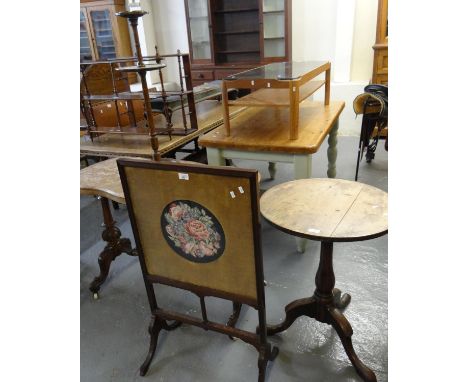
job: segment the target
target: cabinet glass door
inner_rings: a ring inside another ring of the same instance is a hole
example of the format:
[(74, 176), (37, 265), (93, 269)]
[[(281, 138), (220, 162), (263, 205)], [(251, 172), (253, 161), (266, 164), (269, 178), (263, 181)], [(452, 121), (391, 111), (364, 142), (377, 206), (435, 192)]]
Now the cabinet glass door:
[(111, 18), (109, 10), (105, 9), (103, 10), (98, 10), (90, 11), (91, 22), (93, 27), (95, 42), (98, 59), (111, 59), (116, 58), (116, 49), (113, 36)]
[(193, 60), (211, 60), (211, 50), (209, 25), (208, 8), (207, 0), (188, 0), (188, 7), (190, 30), (190, 34), (192, 42), (192, 50)]
[(264, 45), (264, 57), (285, 57), (285, 8), (284, 10), (285, 0), (263, 0)]
[(87, 21), (83, 11), (80, 11), (80, 62), (81, 62), (93, 59), (92, 54), (91, 46), (90, 43), (90, 39), (87, 28)]

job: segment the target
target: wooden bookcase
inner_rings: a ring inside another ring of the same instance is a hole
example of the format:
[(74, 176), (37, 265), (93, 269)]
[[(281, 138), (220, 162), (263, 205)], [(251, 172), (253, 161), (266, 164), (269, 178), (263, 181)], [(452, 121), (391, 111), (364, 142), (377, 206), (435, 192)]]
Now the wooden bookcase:
[(198, 85), (208, 81), (217, 80), (237, 72), (273, 62), (289, 61), (291, 57), (291, 0), (185, 0), (186, 18), (194, 85)]
[(374, 51), (374, 59), (373, 70), (372, 83), (377, 84), (381, 84), (388, 85), (388, 0), (379, 0), (376, 33), (376, 42), (373, 47)]
[(131, 46), (128, 25), (127, 21), (114, 15), (118, 12), (125, 10), (125, 0), (104, 0), (98, 1), (80, 0), (80, 62), (113, 59), (120, 57), (126, 57), (133, 56)]

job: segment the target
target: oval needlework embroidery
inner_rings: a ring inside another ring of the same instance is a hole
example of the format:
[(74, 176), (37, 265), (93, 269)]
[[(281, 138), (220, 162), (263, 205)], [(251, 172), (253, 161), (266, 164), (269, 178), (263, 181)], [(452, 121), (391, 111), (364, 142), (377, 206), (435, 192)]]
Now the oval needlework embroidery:
[(220, 257), (223, 253), (225, 248), (225, 236), (221, 225), (215, 216), (206, 208), (195, 202), (187, 200), (177, 200), (168, 204), (164, 209), (161, 216), (161, 225), (162, 233), (168, 244), (175, 252), (186, 259), (194, 262), (205, 263), (213, 261)]

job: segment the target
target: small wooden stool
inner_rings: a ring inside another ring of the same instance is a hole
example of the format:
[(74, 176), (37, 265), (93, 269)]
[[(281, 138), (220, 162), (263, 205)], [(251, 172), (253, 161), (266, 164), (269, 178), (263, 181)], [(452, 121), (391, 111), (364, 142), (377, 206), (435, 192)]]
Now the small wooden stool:
[(260, 210), (265, 219), (277, 228), (289, 234), (308, 239), (321, 241), (321, 249), (319, 266), (315, 277), (316, 287), (313, 296), (293, 301), (285, 307), (286, 317), (283, 323), (268, 327), (267, 334), (272, 335), (288, 329), (297, 318), (304, 315), (333, 326), (339, 336), (347, 354), (358, 374), (364, 381), (377, 381), (374, 372), (359, 359), (354, 350), (351, 339), (353, 332), (350, 324), (341, 311), (347, 307), (352, 297), (348, 294), (341, 295), (341, 290), (334, 288), (335, 280), (333, 268), (333, 243), (367, 240), (381, 236), (388, 232), (387, 213), (387, 193), (374, 187), (360, 183), (337, 179), (301, 179), (277, 185), (264, 193), (260, 200)]

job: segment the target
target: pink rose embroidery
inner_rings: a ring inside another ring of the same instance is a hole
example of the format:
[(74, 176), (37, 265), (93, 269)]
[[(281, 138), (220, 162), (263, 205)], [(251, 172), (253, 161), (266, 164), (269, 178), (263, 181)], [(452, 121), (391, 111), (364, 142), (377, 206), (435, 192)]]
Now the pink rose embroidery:
[(183, 213), (183, 211), (181, 207), (174, 204), (173, 205), (170, 209), (169, 212), (171, 216), (174, 220), (178, 220), (182, 217)]
[(199, 248), (203, 256), (211, 256), (214, 254), (215, 250), (215, 249), (211, 244), (207, 244), (203, 241), (199, 243)]
[(170, 236), (174, 236), (175, 233), (172, 226), (171, 225), (167, 225), (165, 228), (167, 232)]
[(195, 243), (193, 242), (188, 242), (183, 245), (183, 251), (187, 254), (192, 254), (193, 249), (195, 245)]
[(167, 205), (162, 214), (161, 219), (161, 226), (163, 235), (169, 246), (178, 254), (191, 261), (204, 263), (216, 260), (224, 252), (225, 240), (224, 233), (221, 225), (214, 215), (208, 210), (199, 204), (188, 200), (178, 200)]
[(188, 233), (196, 239), (200, 240), (204, 240), (208, 239), (209, 235), (210, 235), (206, 227), (206, 225), (198, 220), (190, 220), (189, 222), (185, 224), (185, 227)]

